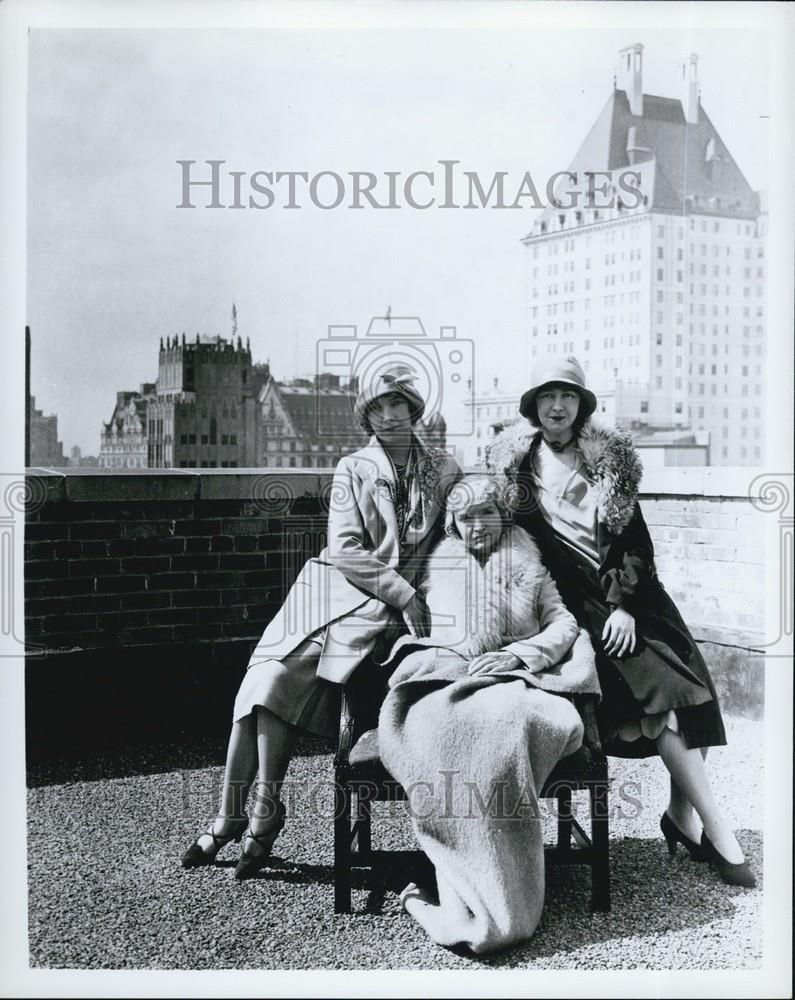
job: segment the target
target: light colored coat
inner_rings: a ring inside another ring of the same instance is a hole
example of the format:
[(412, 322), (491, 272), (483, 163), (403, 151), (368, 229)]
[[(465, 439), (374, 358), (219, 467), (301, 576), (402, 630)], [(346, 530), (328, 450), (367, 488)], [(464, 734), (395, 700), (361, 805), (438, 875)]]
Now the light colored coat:
[[(381, 605), (384, 626), (391, 614), (399, 613), (416, 593), (412, 582), (431, 545), (439, 538), (447, 492), (462, 476), (456, 460), (440, 449), (425, 446), (415, 435), (422, 507), (406, 531), (403, 551), (411, 556), (402, 560), (394, 502), (395, 478), (392, 462), (374, 435), (363, 449), (341, 458), (336, 468), (331, 490), (327, 545), (318, 556), (307, 561), (289, 591), (283, 605), (265, 629), (248, 665), (264, 659), (282, 659), (313, 633), (348, 616), (367, 604), (366, 614), (374, 624)], [(368, 649), (350, 635), (350, 644), (357, 649), (355, 657), (340, 656), (338, 643), (334, 655), (320, 656), (317, 676), (344, 684)]]
[[(426, 597), (432, 614), (431, 637), (401, 639), (390, 657), (397, 662), (379, 718), (378, 742), (383, 763), (408, 794), (415, 837), (435, 868), (439, 900), (418, 901), (409, 911), (435, 942), (445, 946), (464, 944), (480, 955), (531, 938), (540, 919), (544, 898), (544, 854), (538, 795), (556, 763), (580, 747), (584, 727), (575, 707), (562, 693), (600, 696), (591, 642), (562, 603), (534, 540), (518, 525), (504, 531), (498, 546), (481, 562), (469, 555), (462, 541), (453, 537), (439, 544), (428, 562)], [(514, 653), (522, 663), (509, 672), (468, 675), (467, 661), (480, 653), (502, 649)]]
[(571, 646), (578, 633), (577, 622), (562, 602), (551, 576), (544, 566), (536, 543), (521, 527), (510, 525), (504, 529), (496, 547), (481, 564), (458, 537), (448, 537), (437, 546), (428, 561), (427, 572), (422, 589), (431, 614), (431, 637), (468, 658), (499, 649), (511, 652), (534, 674), (559, 662)]
[(439, 659), (469, 660), (485, 652), (501, 650), (513, 653), (521, 662), (515, 675), (534, 674), (529, 683), (552, 692), (601, 695), (590, 640), (563, 602), (553, 578), (544, 565), (536, 541), (519, 525), (506, 526), (495, 549), (482, 562), (469, 552), (461, 538), (449, 537), (440, 542), (430, 555), (420, 588), (431, 614), (430, 634), (427, 638), (402, 637), (393, 649), (388, 662), (400, 661), (410, 649), (431, 648), (434, 654), (424, 662), (437, 673)]

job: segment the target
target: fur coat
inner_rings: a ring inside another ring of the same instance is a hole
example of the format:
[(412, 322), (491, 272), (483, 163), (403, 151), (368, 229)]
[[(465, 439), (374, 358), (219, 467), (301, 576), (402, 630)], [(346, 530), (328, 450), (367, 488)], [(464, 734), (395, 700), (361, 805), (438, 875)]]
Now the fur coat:
[[(588, 420), (578, 436), (577, 446), (582, 457), (587, 476), (595, 486), (597, 493), (597, 513), (600, 522), (614, 534), (619, 534), (632, 520), (642, 475), (642, 465), (629, 436), (621, 432), (602, 427), (592, 420)], [(539, 443), (542, 434), (525, 420), (521, 420), (498, 435), (487, 449), (486, 464), (488, 471), (502, 480), (513, 506), (522, 501), (519, 479), (519, 470), (524, 460)]]
[[(423, 589), (432, 615), (429, 638), (403, 637), (389, 658), (397, 662), (379, 718), (378, 740), (382, 762), (407, 792), (415, 837), (435, 868), (438, 897), (412, 902), (410, 912), (435, 942), (447, 946), (464, 944), (477, 953), (489, 953), (531, 937), (541, 916), (544, 897), (544, 857), (538, 795), (556, 763), (579, 748), (584, 730), (578, 711), (564, 693), (599, 695), (591, 642), (562, 603), (533, 539), (521, 527), (505, 528), (499, 544), (482, 562), (469, 554), (460, 538), (450, 537), (441, 542), (430, 557)], [(522, 663), (511, 672), (468, 675), (467, 664), (474, 655), (499, 649), (510, 650)]]
[(539, 686), (558, 691), (566, 690), (599, 695), (590, 643), (584, 633), (573, 653), (572, 648), (579, 632), (576, 620), (563, 603), (553, 579), (544, 565), (536, 542), (520, 526), (510, 525), (505, 528), (495, 549), (482, 561), (468, 551), (463, 541), (456, 536), (448, 536), (437, 545), (430, 556), (419, 589), (427, 604), (430, 614), (430, 636), (420, 641), (405, 636), (395, 648), (390, 659), (394, 661), (403, 647), (419, 644), (437, 648), (441, 647), (468, 660), (482, 653), (504, 649), (519, 657), (523, 669), (538, 675), (550, 671), (545, 677), (538, 677)]
[[(603, 739), (609, 743), (618, 723), (676, 709), (681, 731), (688, 747), (726, 744), (715, 688), (698, 646), (657, 575), (653, 544), (638, 499), (642, 468), (629, 436), (587, 420), (576, 441), (586, 475), (596, 492), (597, 508), (596, 541), (600, 559), (598, 570), (577, 559), (546, 522), (535, 499), (535, 478), (531, 463), (542, 436), (524, 418), (498, 435), (487, 452), (487, 470), (501, 480), (514, 511), (514, 521), (533, 535), (569, 609), (590, 635), (596, 654), (603, 696), (599, 711)], [(636, 651), (616, 659), (605, 654), (601, 636), (607, 619), (615, 607), (622, 607), (636, 618)], [(634, 745), (609, 745), (608, 752), (624, 756), (647, 756), (657, 753), (654, 742), (639, 739)]]

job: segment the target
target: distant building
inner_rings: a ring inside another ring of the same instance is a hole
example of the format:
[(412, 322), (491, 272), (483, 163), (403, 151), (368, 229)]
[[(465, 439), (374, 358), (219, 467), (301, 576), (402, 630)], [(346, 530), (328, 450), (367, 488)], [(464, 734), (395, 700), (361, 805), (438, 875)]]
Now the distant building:
[[(616, 86), (569, 168), (578, 180), (563, 179), (555, 195), (562, 207), (547, 207), (523, 241), (528, 253), (531, 358), (555, 353), (579, 357), (608, 422), (632, 429), (691, 429), (712, 434), (712, 464), (757, 465), (764, 461), (763, 418), (765, 334), (765, 212), (699, 101), (696, 55), (679, 67), (679, 97), (658, 97), (642, 93), (642, 44), (622, 50)], [(640, 191), (627, 191), (630, 170), (640, 175)]]
[(147, 408), (151, 400), (155, 398), (155, 383), (143, 383), (139, 392), (129, 391), (117, 391), (117, 400), (111, 420), (102, 427), (98, 465), (102, 468), (148, 468)]
[(649, 434), (633, 435), (635, 447), (643, 464), (644, 470), (663, 467), (704, 466), (710, 465), (710, 433), (703, 431), (694, 432), (658, 431)]
[(83, 455), (79, 446), (76, 445), (72, 447), (68, 463), (68, 467), (99, 467), (99, 460), (97, 456)]
[(485, 455), (485, 450), (499, 429), (517, 419), (520, 397), (520, 393), (507, 393), (500, 390), (498, 379), (495, 378), (489, 390), (465, 401), (466, 408), (472, 412), (471, 423), (474, 433), (456, 444), (456, 457), (461, 465), (474, 467), (482, 465)]
[(232, 468), (256, 466), (258, 443), (257, 396), (262, 386), (271, 377), (268, 364), (253, 364), (248, 342), (244, 348), (239, 336), (236, 344), (219, 336), (196, 336), (195, 341), (187, 341), (183, 333), (181, 341), (176, 337), (161, 340), (158, 375), (154, 397), (147, 403), (147, 465), (152, 468)]
[(30, 423), (29, 428), (29, 443), (30, 447), (29, 466), (34, 467), (65, 467), (67, 463), (63, 451), (62, 442), (58, 440), (57, 415), (44, 416), (43, 411), (35, 407), (35, 397), (30, 397), (29, 402)]
[(352, 387), (341, 387), (338, 375), (323, 373), (313, 380), (301, 378), (282, 383), (271, 378), (261, 389), (259, 398), (260, 444), (258, 464), (263, 467), (290, 468), (333, 468), (340, 457), (362, 447), (369, 437), (356, 427), (353, 420), (353, 409), (356, 393)]
[(57, 416), (53, 415), (44, 417), (42, 410), (36, 409), (35, 399), (30, 392), (31, 362), (31, 341), (30, 326), (25, 326), (25, 467), (66, 467), (66, 461), (61, 443), (58, 439)]

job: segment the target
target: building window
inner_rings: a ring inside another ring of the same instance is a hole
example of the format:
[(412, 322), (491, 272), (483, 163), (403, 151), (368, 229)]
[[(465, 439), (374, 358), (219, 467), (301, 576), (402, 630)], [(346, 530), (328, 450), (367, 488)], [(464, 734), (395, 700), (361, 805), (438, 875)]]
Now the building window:
[(203, 445), (207, 445), (209, 440), (207, 435), (201, 435), (201, 444)]
[(229, 443), (232, 445), (237, 445), (237, 435), (235, 434), (231, 434), (229, 438)]

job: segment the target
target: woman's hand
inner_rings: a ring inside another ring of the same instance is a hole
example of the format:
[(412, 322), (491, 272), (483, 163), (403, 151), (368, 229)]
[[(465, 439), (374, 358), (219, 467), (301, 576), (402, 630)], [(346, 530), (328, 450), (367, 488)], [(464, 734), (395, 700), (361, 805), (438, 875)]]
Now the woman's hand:
[(468, 668), (468, 675), (479, 675), (514, 671), (523, 667), (522, 661), (512, 653), (500, 650), (482, 654), (469, 661)]
[(605, 624), (601, 638), (604, 643), (604, 651), (611, 656), (619, 657), (628, 652), (634, 652), (636, 641), (634, 617), (622, 608), (618, 607), (612, 611)]
[(403, 620), (411, 635), (417, 638), (429, 635), (428, 618), (428, 609), (424, 600), (416, 592), (406, 605), (402, 608), (401, 613)]

